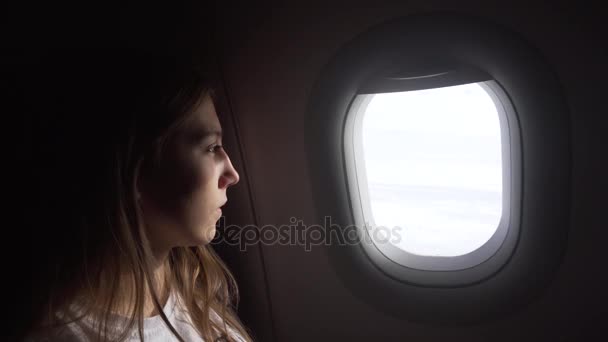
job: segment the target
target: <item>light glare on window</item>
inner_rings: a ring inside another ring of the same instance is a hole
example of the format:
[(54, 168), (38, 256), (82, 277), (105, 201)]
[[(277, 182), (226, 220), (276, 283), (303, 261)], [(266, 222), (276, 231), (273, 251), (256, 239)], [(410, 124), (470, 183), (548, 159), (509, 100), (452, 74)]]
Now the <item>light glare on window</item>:
[(372, 221), (374, 226), (400, 227), (401, 238), (396, 246), (409, 253), (426, 256), (457, 256), (469, 253), (485, 244), (496, 231), (502, 215), (502, 171), (501, 130), (498, 113), (492, 98), (478, 83), (424, 90), (374, 95), (364, 113), (362, 125), (363, 157), (367, 179), (372, 218), (365, 218)]

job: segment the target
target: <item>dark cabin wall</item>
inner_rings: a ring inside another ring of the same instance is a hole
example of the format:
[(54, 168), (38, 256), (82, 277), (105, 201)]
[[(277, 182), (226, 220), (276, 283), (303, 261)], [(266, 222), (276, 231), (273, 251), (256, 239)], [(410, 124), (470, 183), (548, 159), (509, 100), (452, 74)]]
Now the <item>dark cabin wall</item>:
[[(542, 53), (559, 78), (572, 116), (573, 159), (572, 180), (573, 201), (568, 245), (561, 268), (543, 295), (519, 312), (500, 320), (467, 326), (432, 326), (396, 319), (377, 311), (351, 295), (335, 276), (321, 247), (308, 252), (297, 246), (257, 246), (259, 258), (255, 260), (234, 253), (231, 262), (251, 266), (253, 274), (265, 272), (273, 324), (266, 322), (259, 326), (260, 317), (245, 315), (244, 320), (253, 323), (251, 327), (269, 337), (273, 328), (276, 341), (383, 340), (437, 341), (450, 339), (459, 341), (568, 340), (601, 332), (601, 319), (606, 317), (606, 279), (603, 252), (607, 239), (603, 216), (606, 161), (602, 139), (606, 123), (603, 114), (606, 44), (600, 32), (600, 16), (593, 6), (536, 2), (422, 1), (394, 2), (380, 1), (262, 3), (219, 6), (218, 23), (226, 90), (237, 126), (252, 204), (250, 214), (244, 214), (238, 206), (230, 207), (227, 216), (231, 219), (263, 226), (289, 224), (291, 216), (310, 224), (315, 222), (306, 161), (303, 126), (309, 95), (322, 67), (339, 47), (369, 27), (393, 18), (432, 11), (448, 11), (477, 16), (501, 25), (521, 35)], [(242, 291), (257, 304), (264, 304), (264, 298), (248, 294), (246, 286)]]

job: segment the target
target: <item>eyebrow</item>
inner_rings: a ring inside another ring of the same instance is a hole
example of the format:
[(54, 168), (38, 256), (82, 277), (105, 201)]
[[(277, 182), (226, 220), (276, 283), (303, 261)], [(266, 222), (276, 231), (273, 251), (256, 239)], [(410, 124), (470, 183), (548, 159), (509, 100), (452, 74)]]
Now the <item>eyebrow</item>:
[(221, 138), (223, 137), (223, 133), (222, 130), (206, 130), (202, 132), (202, 137), (205, 138), (211, 136), (215, 136)]

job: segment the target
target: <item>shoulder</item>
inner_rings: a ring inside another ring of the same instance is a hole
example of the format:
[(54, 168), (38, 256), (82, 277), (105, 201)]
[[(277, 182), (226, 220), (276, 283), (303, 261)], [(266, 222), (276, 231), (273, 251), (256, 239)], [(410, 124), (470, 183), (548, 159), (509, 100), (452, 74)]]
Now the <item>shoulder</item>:
[[(191, 317), (187, 310), (183, 304), (182, 298), (178, 296), (177, 300), (178, 306), (176, 317), (178, 326), (176, 328), (180, 331), (184, 324), (188, 325), (193, 328), (194, 325)], [(227, 328), (232, 341), (241, 342), (247, 342), (236, 330), (229, 326)], [(224, 319), (214, 310), (210, 308), (210, 319), (216, 323), (221, 325)], [(220, 342), (227, 341), (226, 339), (220, 339), (212, 342)]]

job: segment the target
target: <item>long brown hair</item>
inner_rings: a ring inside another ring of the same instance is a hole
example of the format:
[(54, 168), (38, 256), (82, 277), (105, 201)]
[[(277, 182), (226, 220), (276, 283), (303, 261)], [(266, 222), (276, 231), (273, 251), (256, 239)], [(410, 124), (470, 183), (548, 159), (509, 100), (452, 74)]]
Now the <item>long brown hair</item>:
[[(31, 304), (36, 314), (32, 319), (37, 330), (52, 331), (72, 321), (88, 317), (96, 323), (97, 340), (124, 340), (136, 327), (142, 340), (145, 296), (148, 288), (156, 309), (170, 330), (183, 341), (163, 312), (159, 295), (154, 289), (151, 265), (152, 256), (136, 194), (137, 178), (143, 165), (158, 163), (164, 146), (200, 101), (207, 95), (215, 96), (213, 90), (217, 82), (213, 61), (200, 56), (187, 59), (141, 51), (113, 49), (62, 53), (60, 59), (49, 59), (38, 85), (46, 93), (39, 98), (38, 115), (33, 120), (32, 160), (40, 174), (36, 179), (37, 211), (41, 220), (36, 221), (35, 235), (45, 240), (36, 244), (38, 254), (45, 253), (44, 267), (32, 278), (44, 284), (36, 285)], [(228, 268), (209, 245), (173, 248), (167, 261), (169, 273), (166, 278), (168, 288), (178, 294), (201, 337), (208, 342), (221, 337), (233, 341), (228, 329), (235, 331), (246, 341), (252, 341), (248, 331), (237, 317), (238, 291), (236, 282)], [(117, 297), (123, 285), (118, 282), (126, 273), (134, 285), (127, 325), (116, 336), (110, 314), (118, 309)], [(68, 312), (77, 302), (80, 314), (76, 317), (58, 314)], [(211, 310), (222, 319), (212, 320)]]

